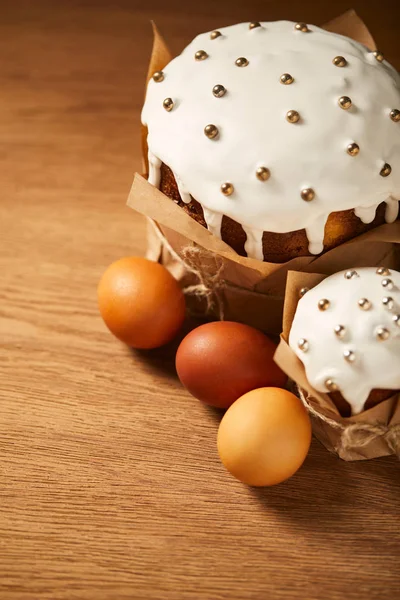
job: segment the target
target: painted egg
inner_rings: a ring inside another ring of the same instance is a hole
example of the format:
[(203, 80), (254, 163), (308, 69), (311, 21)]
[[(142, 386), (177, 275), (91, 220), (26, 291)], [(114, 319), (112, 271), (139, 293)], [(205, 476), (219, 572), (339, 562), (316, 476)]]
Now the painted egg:
[(169, 342), (178, 332), (183, 322), (185, 315), (185, 301), (183, 293), (173, 276), (161, 265), (141, 257), (127, 257), (114, 262), (105, 272), (100, 281), (98, 288), (98, 298), (100, 313), (106, 325), (115, 336), (123, 342), (135, 348), (144, 349), (156, 348)]
[(308, 452), (311, 440), (311, 423), (307, 412), (300, 399), (288, 391), (276, 388), (261, 388), (250, 392), (238, 399), (226, 412), (221, 422), (218, 433), (218, 450), (222, 463), (232, 475), (243, 483), (253, 486), (272, 486), (289, 478), (300, 468)]
[(220, 321), (205, 324), (191, 331), (180, 344), (176, 358), (176, 369), (181, 382), (193, 396), (206, 403), (221, 408), (227, 408), (241, 396), (252, 389), (268, 386), (283, 387), (287, 381), (287, 377), (274, 362), (273, 358), (276, 348), (275, 344), (261, 332), (249, 326), (234, 322)]

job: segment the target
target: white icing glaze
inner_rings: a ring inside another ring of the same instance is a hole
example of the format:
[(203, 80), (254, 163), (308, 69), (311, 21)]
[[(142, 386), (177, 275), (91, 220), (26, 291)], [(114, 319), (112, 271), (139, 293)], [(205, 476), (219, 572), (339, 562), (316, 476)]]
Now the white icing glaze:
[[(309, 34), (296, 31), (291, 21), (263, 22), (261, 27), (250, 30), (246, 23), (220, 29), (222, 35), (212, 41), (208, 32), (197, 36), (182, 54), (166, 65), (164, 82), (150, 81), (141, 120), (147, 125), (150, 152), (171, 168), (180, 181), (179, 186), (213, 213), (225, 214), (242, 225), (248, 236), (248, 253), (262, 259), (260, 230), (284, 233), (304, 228), (309, 236), (310, 251), (316, 254), (322, 251), (323, 229), (330, 212), (353, 209), (364, 222), (369, 222), (381, 202), (388, 201), (387, 219), (393, 221), (400, 197), (400, 124), (390, 120), (390, 110), (400, 107), (400, 76), (386, 61), (380, 62), (362, 45), (348, 38), (311, 26)], [(254, 173), (259, 166), (266, 166), (272, 174), (267, 181), (259, 181)], [(204, 127), (208, 124), (215, 124), (220, 132), (213, 140), (206, 137)], [(299, 111), (301, 118), (297, 124), (288, 123), (285, 116), (289, 110)], [(338, 98), (345, 95), (352, 99), (352, 107), (346, 111), (339, 107)], [(221, 183), (231, 181), (235, 190), (229, 197), (220, 192)], [(308, 187), (315, 191), (315, 198), (308, 202), (301, 199), (301, 190)], [(356, 142), (360, 148), (358, 156), (349, 156), (346, 150), (350, 142)], [(228, 91), (217, 99), (211, 91), (216, 84), (222, 84)], [(344, 56), (349, 64), (341, 68), (332, 64), (334, 56)], [(290, 73), (295, 81), (287, 86), (280, 83), (282, 73)], [(163, 100), (170, 96), (175, 104), (169, 113), (163, 107)], [(393, 168), (390, 175), (382, 178), (380, 171), (386, 162)], [(194, 55), (197, 50), (205, 50), (209, 57), (195, 62)], [(245, 67), (235, 66), (237, 57), (246, 57), (250, 63)]]
[(263, 260), (263, 246), (262, 242), (263, 234), (263, 230), (242, 226), (245, 232), (247, 237), (245, 244), (245, 250), (248, 256), (261, 260)]
[(182, 200), (185, 204), (189, 204), (191, 201), (191, 196), (188, 190), (187, 190), (179, 176), (174, 173), (174, 177), (176, 181), (179, 193)]
[[(375, 268), (361, 268), (356, 270), (358, 275), (346, 280), (344, 271), (331, 276), (306, 293), (299, 301), (289, 337), (289, 344), (304, 365), (309, 382), (317, 391), (328, 392), (325, 381), (330, 378), (336, 383), (343, 396), (351, 406), (353, 415), (361, 412), (371, 391), (375, 389), (400, 390), (400, 327), (394, 323), (394, 316), (400, 313), (400, 273), (393, 270), (388, 276), (394, 284), (390, 291), (381, 286), (385, 277), (377, 274)], [(385, 327), (390, 333), (389, 339), (380, 342), (376, 337), (376, 332), (379, 327)], [(318, 310), (318, 302), (321, 298), (330, 300), (330, 307), (324, 311)], [(363, 297), (371, 302), (370, 310), (362, 310), (357, 303)], [(355, 358), (354, 362), (347, 362), (344, 357), (344, 351), (354, 351)], [(345, 337), (338, 337), (334, 330), (337, 325), (345, 326)], [(308, 351), (299, 350), (298, 343), (303, 337), (308, 343)], [(394, 300), (387, 306), (382, 302), (385, 296)]]
[(204, 207), (203, 210), (204, 216), (207, 226), (208, 230), (217, 237), (221, 238), (221, 226), (223, 215), (209, 210)]
[(149, 174), (148, 181), (154, 186), (158, 188), (160, 184), (161, 172), (161, 167), (162, 161), (158, 158), (150, 151), (148, 152), (149, 168)]

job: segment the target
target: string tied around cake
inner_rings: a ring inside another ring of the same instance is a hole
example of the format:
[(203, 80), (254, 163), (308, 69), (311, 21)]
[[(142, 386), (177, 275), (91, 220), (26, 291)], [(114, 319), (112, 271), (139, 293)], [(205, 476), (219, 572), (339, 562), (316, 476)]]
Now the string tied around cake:
[(304, 391), (299, 387), (297, 387), (298, 394), (302, 402), (308, 411), (313, 417), (322, 421), (337, 430), (342, 431), (339, 440), (335, 447), (336, 452), (340, 455), (352, 452), (357, 452), (357, 449), (366, 447), (371, 443), (378, 439), (384, 440), (390, 452), (395, 455), (400, 459), (400, 423), (389, 425), (382, 423), (369, 423), (361, 422), (344, 425), (333, 419), (319, 412), (310, 404)]
[[(148, 217), (148, 221), (160, 243), (162, 248), (166, 249), (174, 260), (182, 266), (186, 272), (190, 273), (197, 278), (198, 283), (186, 286), (182, 289), (185, 295), (192, 295), (204, 300), (206, 304), (206, 314), (214, 313), (220, 321), (224, 320), (224, 305), (223, 290), (226, 286), (226, 282), (222, 279), (223, 263), (221, 258), (214, 254), (210, 253), (193, 243), (182, 248), (179, 254), (175, 251), (154, 220)], [(209, 265), (206, 269), (204, 264), (200, 267), (203, 258), (207, 258)]]

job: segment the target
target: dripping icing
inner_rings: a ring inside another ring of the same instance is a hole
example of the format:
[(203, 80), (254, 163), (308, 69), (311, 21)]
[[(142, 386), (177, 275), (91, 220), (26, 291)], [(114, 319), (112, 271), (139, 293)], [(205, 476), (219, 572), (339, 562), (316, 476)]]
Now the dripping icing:
[(219, 238), (221, 238), (221, 227), (223, 215), (210, 210), (203, 207), (203, 211), (204, 219), (207, 225), (207, 229), (214, 235)]

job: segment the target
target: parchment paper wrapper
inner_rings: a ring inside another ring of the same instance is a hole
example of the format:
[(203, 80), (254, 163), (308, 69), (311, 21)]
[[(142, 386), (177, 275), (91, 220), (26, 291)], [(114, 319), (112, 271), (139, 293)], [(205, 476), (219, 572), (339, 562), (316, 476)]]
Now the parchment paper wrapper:
[[(326, 448), (346, 461), (369, 459), (394, 454), (400, 458), (400, 393), (396, 393), (391, 397), (376, 406), (353, 417), (343, 418), (328, 394), (316, 391), (308, 382), (303, 364), (288, 345), (289, 334), (299, 299), (299, 293), (302, 287), (312, 288), (326, 278), (325, 274), (290, 272), (288, 274), (284, 308), (283, 331), (275, 357), (275, 361), (297, 386), (300, 397), (308, 409), (312, 420), (314, 434)], [(392, 251), (381, 265), (400, 269), (400, 261), (395, 246)], [(370, 266), (380, 266), (381, 262), (373, 261)]]
[[(240, 256), (221, 240), (211, 234), (170, 199), (147, 182), (147, 130), (143, 128), (142, 135), (143, 157), (145, 177), (136, 173), (128, 200), (128, 205), (148, 218), (149, 227), (147, 256), (165, 265), (181, 283), (186, 293), (188, 309), (192, 313), (212, 318), (234, 320), (254, 326), (270, 334), (279, 335), (282, 330), (283, 307), (286, 276), (289, 270), (299, 271), (332, 273), (336, 270), (359, 266), (370, 265), (372, 256), (375, 262), (382, 262), (391, 250), (393, 241), (398, 238), (399, 232), (396, 224), (382, 226), (318, 257), (303, 257), (294, 259), (284, 264), (274, 264)], [(352, 10), (326, 25), (326, 29), (350, 36), (374, 50), (374, 40), (363, 23)], [(157, 70), (162, 70), (172, 57), (154, 24), (154, 44), (148, 74), (148, 79)]]

